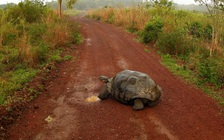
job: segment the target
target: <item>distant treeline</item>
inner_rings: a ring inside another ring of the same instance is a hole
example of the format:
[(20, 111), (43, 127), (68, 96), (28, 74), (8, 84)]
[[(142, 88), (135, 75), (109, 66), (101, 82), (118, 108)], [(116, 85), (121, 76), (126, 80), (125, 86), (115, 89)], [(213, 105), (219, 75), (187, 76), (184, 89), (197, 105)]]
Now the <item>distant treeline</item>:
[[(76, 4), (73, 7), (78, 10), (83, 10), (94, 9), (106, 7), (124, 6), (134, 6), (140, 3), (142, 3), (142, 0), (77, 0)], [(51, 2), (47, 2), (47, 6), (48, 5), (54, 9), (57, 9), (58, 8), (58, 4), (57, 1), (53, 1)], [(66, 5), (64, 0), (63, 3), (63, 9), (66, 9)]]
[[(129, 7), (139, 5), (141, 5), (142, 1), (143, 0), (77, 0), (76, 4), (72, 6), (74, 7), (72, 8), (79, 10), (83, 10), (96, 9), (106, 7), (114, 7), (125, 6)], [(207, 10), (205, 6), (196, 5), (190, 4), (192, 5), (182, 5), (174, 4), (175, 9), (182, 9), (186, 10), (195, 11), (207, 12)], [(51, 2), (46, 2), (47, 5), (53, 9), (57, 9), (58, 8), (58, 4), (56, 0), (55, 0)], [(66, 8), (65, 0), (63, 0), (63, 2), (62, 7), (64, 11)], [(6, 7), (6, 5), (0, 5), (0, 8), (2, 8)], [(8, 4), (11, 5), (13, 5), (13, 3)]]

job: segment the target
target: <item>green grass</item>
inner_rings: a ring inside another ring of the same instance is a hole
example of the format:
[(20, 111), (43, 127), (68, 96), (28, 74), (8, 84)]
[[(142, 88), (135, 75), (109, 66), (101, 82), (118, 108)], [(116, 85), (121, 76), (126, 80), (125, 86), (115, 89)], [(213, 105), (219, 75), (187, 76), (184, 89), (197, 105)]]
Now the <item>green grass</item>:
[(64, 60), (69, 61), (67, 60), (71, 60), (73, 57), (70, 55), (66, 55), (65, 57), (64, 55)]
[(23, 88), (27, 82), (30, 82), (36, 75), (39, 71), (40, 70), (37, 70), (29, 68), (24, 68), (26, 69), (17, 69), (17, 70), (4, 73), (1, 77), (2, 80), (0, 82), (0, 105), (3, 105), (8, 102), (7, 99), (8, 96), (13, 96), (13, 92), (17, 90), (19, 90)]
[(144, 48), (144, 51), (148, 53), (150, 53), (150, 50), (146, 48)]
[(223, 91), (222, 91), (218, 88), (214, 86), (210, 86), (206, 83), (202, 82), (201, 78), (196, 76), (195, 73), (188, 69), (187, 68), (185, 65), (179, 65), (175, 59), (173, 58), (168, 54), (164, 54), (158, 53), (160, 54), (162, 58), (162, 62), (161, 63), (167, 68), (175, 75), (183, 77), (188, 83), (193, 84), (200, 88), (201, 90), (209, 95), (214, 99), (218, 101), (220, 104), (224, 105), (224, 100)]

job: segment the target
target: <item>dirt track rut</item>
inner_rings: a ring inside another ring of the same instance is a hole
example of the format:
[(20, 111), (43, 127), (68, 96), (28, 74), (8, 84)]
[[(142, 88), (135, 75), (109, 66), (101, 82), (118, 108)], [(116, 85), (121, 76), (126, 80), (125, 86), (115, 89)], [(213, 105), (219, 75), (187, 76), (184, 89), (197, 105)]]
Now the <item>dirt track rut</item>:
[[(81, 25), (81, 31), (84, 35), (85, 41), (79, 48), (79, 56), (77, 60), (73, 60), (60, 64), (58, 76), (47, 85), (47, 91), (33, 102), (27, 114), (20, 119), (11, 127), (9, 139), (19, 139), (64, 140), (81, 139), (86, 140), (95, 139), (106, 140), (129, 139), (131, 140), (164, 139), (176, 140), (181, 139), (213, 139), (218, 140), (224, 139), (224, 118), (221, 112), (222, 108), (216, 104), (213, 100), (196, 88), (186, 83), (182, 80), (172, 74), (160, 64), (160, 58), (152, 49), (148, 48), (150, 51), (144, 51), (145, 46), (135, 41), (133, 35), (125, 32), (120, 28), (114, 26), (88, 19), (82, 18), (74, 18), (73, 20)], [(97, 95), (102, 84), (98, 79), (99, 75), (113, 76), (118, 72), (125, 69), (129, 69), (144, 72), (150, 75), (163, 90), (163, 95), (159, 104), (152, 108), (148, 107), (141, 111), (134, 111), (131, 106), (127, 106), (110, 99), (103, 101), (87, 102), (86, 98)], [(44, 120), (49, 116), (53, 119), (48, 123)]]

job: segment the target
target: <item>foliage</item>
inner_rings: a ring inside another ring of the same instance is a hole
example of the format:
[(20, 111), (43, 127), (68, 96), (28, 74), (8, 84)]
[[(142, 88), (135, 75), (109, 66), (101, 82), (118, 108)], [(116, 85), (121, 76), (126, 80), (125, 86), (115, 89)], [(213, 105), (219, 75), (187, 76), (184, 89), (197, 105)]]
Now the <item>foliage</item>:
[(37, 74), (38, 71), (33, 69), (27, 68), (18, 68), (17, 70), (5, 73), (2, 76), (1, 74), (0, 89), (0, 105), (5, 104), (6, 99), (10, 96), (13, 96), (10, 94), (8, 93), (13, 93), (14, 91), (19, 90), (23, 87), (24, 84), (31, 81), (33, 77)]
[(168, 0), (148, 0), (153, 3), (154, 6), (162, 7), (166, 7), (171, 8), (173, 6), (173, 2)]
[(23, 2), (21, 2), (17, 5), (13, 6), (13, 8), (8, 8), (6, 9), (8, 14), (8, 20), (12, 20), (19, 21), (18, 19), (24, 19), (29, 23), (39, 22), (41, 21), (40, 19), (47, 14), (48, 10), (48, 7), (44, 5), (45, 4), (41, 1), (36, 1), (38, 0), (32, 1), (26, 0)]
[[(72, 23), (65, 19), (61, 18), (59, 19), (55, 13), (40, 1), (36, 0), (32, 1), (25, 0), (24, 2), (20, 2), (18, 5), (10, 6), (0, 11), (0, 105), (9, 103), (17, 91), (26, 88), (26, 83), (32, 80), (39, 71), (49, 64), (56, 62), (60, 62), (64, 60), (60, 55), (64, 47), (68, 47), (70, 44), (80, 43), (82, 39), (81, 35), (78, 32), (78, 28), (76, 24)], [(71, 58), (68, 56), (64, 58), (67, 60)], [(35, 89), (31, 90), (29, 90), (35, 92)]]
[(220, 87), (224, 85), (224, 74), (223, 76), (224, 69), (223, 71), (224, 65), (223, 58), (217, 56), (215, 57), (211, 57), (209, 56), (209, 52), (204, 52), (207, 50), (201, 50), (198, 52), (193, 53), (188, 61), (191, 65), (188, 65), (189, 68), (194, 70), (200, 78), (202, 80), (200, 81), (201, 83), (212, 84), (216, 86), (216, 87)]
[(191, 35), (196, 38), (203, 38), (208, 41), (211, 41), (212, 39), (213, 29), (212, 27), (208, 22), (207, 25), (203, 27), (204, 26), (200, 23), (202, 22), (196, 21), (194, 23), (193, 21), (190, 25), (189, 30), (190, 35)]
[(148, 43), (152, 41), (156, 41), (158, 39), (158, 35), (161, 31), (162, 33), (162, 29), (164, 25), (164, 22), (160, 19), (162, 18), (157, 17), (159, 18), (156, 18), (152, 21), (147, 22), (142, 33), (141, 34), (142, 41), (145, 43)]
[(186, 30), (180, 29), (175, 29), (174, 31), (170, 32), (165, 32), (160, 34), (158, 39), (157, 42), (156, 46), (159, 50), (165, 54), (167, 53), (173, 55), (178, 56), (187, 57), (190, 53), (195, 51), (196, 47), (197, 48), (193, 42), (193, 39), (186, 40), (187, 34)]
[(196, 21), (197, 22), (193, 22), (191, 23), (189, 31), (192, 36), (199, 38), (202, 36), (203, 32), (202, 26), (201, 23)]
[[(173, 59), (171, 55), (167, 54), (166, 55), (162, 54), (161, 53), (162, 60), (162, 64), (164, 65), (172, 72), (176, 75), (180, 75), (181, 76), (186, 80), (191, 83), (195, 84), (196, 85), (215, 99), (221, 104), (224, 105), (223, 91), (215, 89), (211, 86), (210, 85), (208, 86), (205, 84), (203, 84), (207, 82), (206, 81), (202, 81), (202, 78), (195, 73), (196, 72), (189, 70), (191, 69), (187, 69), (185, 65), (178, 65), (177, 62), (179, 60)], [(223, 72), (223, 70), (219, 71), (222, 72)], [(198, 63), (199, 65), (202, 63)], [(223, 75), (222, 73), (222, 77), (223, 79)], [(202, 69), (205, 70), (207, 69)]]
[(73, 57), (69, 55), (65, 55), (67, 56), (64, 56), (64, 60), (66, 60), (67, 61), (72, 59)]
[(74, 4), (78, 1), (76, 0), (65, 0), (66, 2), (66, 6), (68, 9), (72, 9), (73, 8), (73, 4)]
[(193, 0), (196, 2), (200, 2), (198, 3), (202, 4), (206, 6), (210, 14), (213, 14), (214, 11), (212, 10), (219, 10), (224, 11), (224, 0), (210, 0), (212, 1), (204, 0)]
[[(66, 6), (68, 9), (72, 9), (73, 4), (75, 4), (77, 0), (65, 0), (66, 4)], [(59, 8), (59, 15), (61, 18), (62, 14), (62, 0), (58, 0)]]

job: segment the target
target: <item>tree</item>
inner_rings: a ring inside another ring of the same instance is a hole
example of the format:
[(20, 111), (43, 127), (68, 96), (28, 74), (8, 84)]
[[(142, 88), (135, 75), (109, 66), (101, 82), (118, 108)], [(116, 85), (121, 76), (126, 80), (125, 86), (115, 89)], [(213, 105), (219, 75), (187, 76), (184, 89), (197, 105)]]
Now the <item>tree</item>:
[(224, 0), (195, 0), (195, 2), (199, 2), (201, 4), (206, 6), (210, 14), (212, 15), (218, 11), (216, 10), (224, 12)]
[(223, 31), (224, 13), (224, 0), (195, 0), (195, 2), (199, 2), (201, 4), (206, 6), (210, 15), (211, 19), (212, 27), (212, 43), (213, 44), (209, 45), (210, 52), (210, 56), (212, 56), (214, 52), (214, 51), (218, 50), (219, 47), (220, 37)]
[(168, 0), (148, 0), (153, 3), (153, 5), (159, 6), (160, 7), (166, 7), (171, 8), (173, 6), (173, 2)]
[[(77, 0), (65, 0), (66, 2), (66, 6), (68, 9), (72, 9), (73, 7), (71, 6), (77, 2)], [(59, 15), (61, 18), (62, 14), (62, 0), (58, 0), (59, 8)]]

